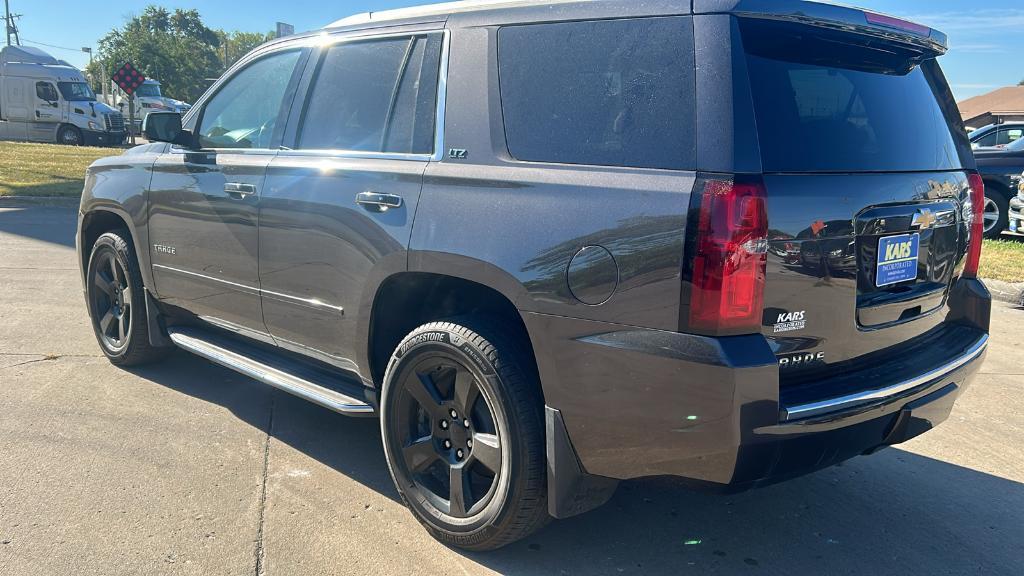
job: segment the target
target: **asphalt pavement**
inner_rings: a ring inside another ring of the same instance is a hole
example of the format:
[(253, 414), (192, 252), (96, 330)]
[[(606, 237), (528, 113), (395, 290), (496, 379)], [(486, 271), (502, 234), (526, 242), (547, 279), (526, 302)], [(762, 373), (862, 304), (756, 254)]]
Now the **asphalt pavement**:
[(554, 523), (528, 539), (491, 554), (463, 553), (434, 542), (399, 502), (384, 463), (377, 420), (345, 418), (181, 352), (157, 366), (122, 371), (100, 355), (88, 323), (74, 253), (75, 208), (6, 202), (0, 203), (0, 575), (159, 575), (482, 574), (951, 574), (1018, 575), (1024, 573), (1024, 352), (1020, 333), (1024, 312), (999, 303), (994, 310), (990, 352), (977, 380), (962, 396), (949, 421), (932, 432), (894, 448), (782, 484), (730, 496), (694, 494), (668, 478), (623, 483), (610, 504), (585, 515)]

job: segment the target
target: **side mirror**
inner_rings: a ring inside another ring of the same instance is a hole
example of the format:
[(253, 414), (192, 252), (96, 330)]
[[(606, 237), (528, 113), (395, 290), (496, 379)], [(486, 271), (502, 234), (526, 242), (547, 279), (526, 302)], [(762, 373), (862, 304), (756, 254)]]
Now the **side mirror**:
[(152, 112), (144, 119), (142, 131), (148, 141), (165, 142), (191, 147), (193, 144), (190, 132), (182, 129), (181, 114), (174, 112)]

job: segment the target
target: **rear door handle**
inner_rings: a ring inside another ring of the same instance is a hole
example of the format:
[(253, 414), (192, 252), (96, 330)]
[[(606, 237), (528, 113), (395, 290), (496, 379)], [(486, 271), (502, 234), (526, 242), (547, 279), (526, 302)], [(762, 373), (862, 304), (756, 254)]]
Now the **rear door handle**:
[(361, 192), (356, 197), (356, 203), (369, 210), (380, 212), (386, 211), (392, 208), (397, 208), (401, 207), (403, 200), (401, 196), (371, 192)]
[(256, 186), (252, 184), (228, 182), (224, 186), (224, 191), (231, 196), (239, 198), (243, 198), (256, 193)]

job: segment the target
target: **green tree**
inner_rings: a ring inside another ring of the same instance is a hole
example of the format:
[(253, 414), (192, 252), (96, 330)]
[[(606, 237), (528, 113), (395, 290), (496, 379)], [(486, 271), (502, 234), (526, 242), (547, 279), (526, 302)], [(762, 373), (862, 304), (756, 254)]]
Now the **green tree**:
[(274, 38), (276, 33), (272, 32), (263, 33), (238, 31), (230, 32), (218, 29), (217, 33), (220, 45), (219, 54), (222, 70), (226, 70), (241, 58), (257, 47)]
[(201, 95), (208, 85), (207, 79), (218, 76), (223, 69), (219, 51), (221, 35), (204, 25), (197, 10), (176, 9), (172, 12), (158, 6), (148, 6), (141, 15), (130, 17), (123, 27), (113, 30), (99, 41), (98, 57), (93, 64), (94, 77), (109, 78), (115, 70), (127, 62), (132, 62), (146, 77), (161, 81), (163, 93), (171, 97), (193, 102)]

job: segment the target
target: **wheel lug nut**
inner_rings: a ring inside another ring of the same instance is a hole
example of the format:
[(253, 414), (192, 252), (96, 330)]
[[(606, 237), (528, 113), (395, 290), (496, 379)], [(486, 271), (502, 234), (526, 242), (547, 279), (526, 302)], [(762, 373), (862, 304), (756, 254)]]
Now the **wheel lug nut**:
[(443, 429), (448, 429), (449, 425), (447, 420), (442, 420), (440, 423), (440, 427)]
[(464, 455), (463, 451), (462, 449), (458, 449), (456, 452), (456, 455), (457, 459), (462, 459)]
[(445, 449), (450, 449), (452, 445), (451, 444), (450, 440), (446, 440), (448, 439), (444, 440), (443, 445)]
[(468, 448), (472, 448), (473, 443), (472, 439), (467, 439), (467, 446)]
[(450, 415), (453, 419), (457, 419), (458, 415), (456, 411), (457, 410), (451, 409), (449, 413)]
[(470, 422), (468, 418), (466, 419), (464, 419), (463, 423), (465, 428), (469, 428), (470, 426)]

